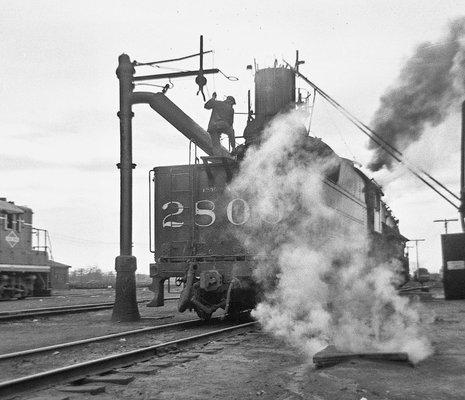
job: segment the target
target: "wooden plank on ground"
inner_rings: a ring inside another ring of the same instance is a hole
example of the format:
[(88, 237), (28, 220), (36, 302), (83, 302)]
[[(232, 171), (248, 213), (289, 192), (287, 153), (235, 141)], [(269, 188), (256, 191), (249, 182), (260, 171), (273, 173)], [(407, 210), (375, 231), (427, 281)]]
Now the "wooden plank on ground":
[(343, 352), (338, 350), (333, 346), (328, 346), (328, 347), (319, 352), (314, 355), (313, 360), (316, 367), (320, 368), (329, 366), (353, 359), (360, 359), (379, 360), (388, 361), (409, 362), (408, 354), (404, 352), (362, 352), (358, 353), (350, 352)]

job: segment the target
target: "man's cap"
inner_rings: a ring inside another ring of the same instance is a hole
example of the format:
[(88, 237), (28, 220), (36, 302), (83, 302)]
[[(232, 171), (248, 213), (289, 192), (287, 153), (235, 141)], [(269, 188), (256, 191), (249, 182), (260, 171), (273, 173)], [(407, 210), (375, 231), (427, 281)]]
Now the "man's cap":
[(226, 99), (227, 100), (231, 101), (234, 106), (236, 104), (235, 100), (233, 96), (227, 96)]

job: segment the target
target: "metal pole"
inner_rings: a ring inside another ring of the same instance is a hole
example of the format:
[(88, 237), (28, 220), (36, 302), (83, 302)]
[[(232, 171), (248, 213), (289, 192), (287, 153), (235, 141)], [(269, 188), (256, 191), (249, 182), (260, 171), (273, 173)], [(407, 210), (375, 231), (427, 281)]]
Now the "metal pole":
[(417, 272), (419, 269), (419, 263), (418, 248), (418, 243), (417, 241), (415, 242), (416, 246), (416, 254), (417, 268)]
[(461, 201), (459, 210), (462, 229), (463, 232), (465, 232), (465, 100), (462, 104), (462, 116), (461, 139), (461, 170), (460, 191), (460, 195)]
[(202, 72), (203, 70), (203, 39), (203, 35), (201, 35), (200, 38), (200, 64), (199, 71)]
[(435, 220), (432, 222), (442, 222), (444, 223), (445, 233), (446, 235), (448, 232), (448, 224), (449, 222), (458, 221), (458, 219), (454, 218), (456, 219), (449, 219), (445, 218), (447, 219)]
[(112, 321), (135, 321), (140, 319), (136, 296), (135, 272), (137, 268), (137, 260), (132, 254), (132, 170), (135, 166), (132, 162), (132, 120), (133, 116), (131, 98), (134, 86), (133, 79), (135, 71), (128, 55), (122, 54), (119, 58), (119, 63), (116, 73), (119, 80), (120, 94), (120, 110), (118, 114), (120, 121), (120, 162), (117, 166), (120, 170), (120, 255), (116, 257), (115, 262), (116, 275), (115, 300), (112, 317)]
[(418, 242), (421, 242), (426, 240), (424, 239), (411, 239), (413, 240), (409, 240), (409, 242), (415, 242), (416, 252), (416, 256), (417, 272), (418, 274), (419, 267), (419, 263), (418, 246)]

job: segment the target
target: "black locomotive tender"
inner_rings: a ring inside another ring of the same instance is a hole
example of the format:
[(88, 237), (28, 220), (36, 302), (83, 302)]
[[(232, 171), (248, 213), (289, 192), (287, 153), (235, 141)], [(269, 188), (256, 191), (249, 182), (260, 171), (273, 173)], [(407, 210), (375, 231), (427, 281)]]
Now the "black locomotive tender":
[[(202, 157), (203, 164), (155, 167), (150, 173), (151, 192), (150, 211), (154, 234), (151, 248), (156, 262), (150, 265), (150, 274), (153, 279), (152, 289), (156, 294), (149, 306), (159, 307), (164, 305), (164, 281), (173, 276), (184, 285), (179, 304), (179, 311), (194, 310), (203, 319), (207, 320), (217, 309), (222, 308), (230, 315), (251, 309), (256, 305), (258, 289), (252, 279), (256, 255), (248, 253), (237, 238), (253, 212), (244, 199), (232, 197), (226, 188), (231, 179), (240, 166), (240, 152), (231, 155), (225, 151), (225, 157)], [(399, 233), (398, 222), (382, 199), (383, 193), (380, 187), (362, 172), (349, 160), (339, 157), (339, 166), (336, 173), (324, 180), (324, 194), (329, 206), (335, 209), (348, 224), (356, 224), (368, 231), (372, 253), (385, 260), (396, 258), (402, 262), (404, 279), (408, 279), (408, 261), (404, 254), (407, 239)], [(244, 134), (246, 148), (251, 145), (259, 145), (261, 131), (275, 115), (296, 105), (295, 73), (291, 68), (275, 67), (257, 70), (255, 76), (255, 117), (250, 116)], [(188, 124), (179, 124), (180, 119), (190, 120), (197, 132), (201, 128), (185, 115), (178, 115), (180, 110), (160, 93), (163, 110), (156, 110), (182, 131), (190, 130)], [(310, 138), (316, 146), (330, 148), (319, 139)]]

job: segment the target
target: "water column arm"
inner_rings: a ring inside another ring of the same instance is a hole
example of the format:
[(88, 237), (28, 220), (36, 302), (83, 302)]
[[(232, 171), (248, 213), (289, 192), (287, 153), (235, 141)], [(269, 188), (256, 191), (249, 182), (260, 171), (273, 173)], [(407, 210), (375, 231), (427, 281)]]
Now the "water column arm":
[[(187, 138), (193, 142), (207, 154), (211, 156), (213, 155), (213, 150), (210, 135), (166, 96), (160, 92), (156, 93), (148, 92), (133, 92), (131, 96), (131, 104), (149, 104), (151, 108), (164, 118)], [(231, 157), (230, 153), (223, 147), (221, 147), (222, 156), (227, 157)]]

